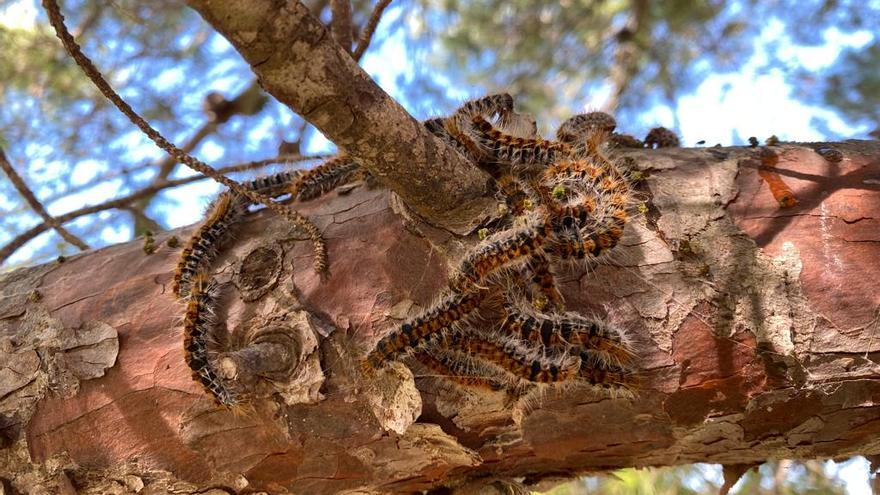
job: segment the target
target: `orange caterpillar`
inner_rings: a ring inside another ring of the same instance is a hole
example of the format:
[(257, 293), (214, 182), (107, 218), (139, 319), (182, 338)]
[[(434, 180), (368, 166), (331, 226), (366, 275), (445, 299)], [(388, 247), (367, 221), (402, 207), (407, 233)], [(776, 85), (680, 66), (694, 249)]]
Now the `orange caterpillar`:
[(514, 167), (523, 166), (546, 165), (572, 153), (571, 147), (563, 143), (536, 138), (522, 138), (506, 134), (496, 128), (481, 115), (474, 115), (472, 119), (470, 132), (466, 134), (478, 145), (481, 154), (499, 163), (507, 163)]
[(499, 235), (488, 238), (468, 255), (463, 260), (458, 271), (452, 278), (450, 285), (456, 291), (466, 290), (472, 287), (477, 287), (491, 275), (516, 264), (522, 264), (528, 261), (528, 256), (539, 251), (546, 238), (549, 224), (538, 221), (530, 224), (520, 230), (504, 232)]
[(291, 199), (310, 200), (318, 197), (349, 181), (355, 175), (359, 172), (360, 166), (357, 162), (345, 155), (341, 155), (329, 159), (320, 165), (305, 172), (290, 187)]
[(502, 331), (511, 337), (524, 340), (540, 347), (565, 348), (582, 357), (589, 356), (588, 363), (601, 367), (628, 365), (633, 357), (630, 346), (620, 331), (597, 320), (585, 317), (577, 313), (547, 314), (533, 311), (515, 303), (508, 303), (506, 310), (506, 318), (501, 327)]
[(413, 359), (429, 371), (435, 373), (442, 378), (456, 383), (460, 385), (491, 390), (499, 390), (504, 387), (501, 382), (491, 377), (481, 376), (472, 374), (472, 370), (466, 368), (461, 362), (444, 355), (436, 356), (426, 350), (413, 354)]
[(220, 245), (227, 235), (232, 225), (239, 220), (246, 211), (247, 201), (233, 192), (225, 191), (209, 206), (207, 216), (194, 232), (183, 249), (176, 267), (172, 284), (172, 290), (176, 297), (187, 297), (190, 293), (193, 277), (212, 262)]
[(552, 272), (549, 259), (542, 253), (537, 253), (532, 255), (528, 263), (528, 267), (531, 278), (531, 282), (536, 286), (546, 302), (542, 301), (533, 305), (539, 310), (548, 305), (553, 309), (560, 310), (564, 307), (564, 299), (557, 286), (555, 277)]
[(375, 348), (367, 357), (364, 363), (365, 369), (380, 369), (387, 363), (411, 351), (424, 342), (430, 337), (445, 329), (457, 324), (472, 313), (484, 299), (486, 292), (481, 290), (465, 293), (455, 293), (442, 299), (426, 312), (402, 324), (398, 330), (386, 336), (379, 341)]
[(214, 316), (214, 310), (217, 298), (218, 287), (205, 275), (200, 273), (194, 277), (186, 304), (186, 311), (184, 319), (184, 353), (185, 361), (192, 371), (193, 379), (199, 382), (207, 392), (211, 394), (217, 403), (228, 408), (233, 408), (239, 404), (239, 400), (236, 395), (224, 382), (217, 373), (209, 357), (208, 346), (215, 323)]
[(452, 116), (443, 120), (444, 128), (450, 137), (468, 151), (467, 156), (477, 162), (483, 161), (484, 153), (471, 138), (467, 130), (470, 126), (471, 120), (477, 118), (483, 119), (496, 117), (502, 126), (506, 123), (508, 115), (513, 109), (513, 100), (510, 94), (503, 93), (485, 97), (467, 102), (460, 107)]
[(445, 332), (436, 340), (438, 348), (449, 351), (456, 351), (467, 356), (474, 361), (489, 364), (517, 378), (528, 382), (541, 383), (550, 383), (559, 382), (571, 379), (577, 375), (580, 363), (580, 358), (562, 355), (554, 359), (539, 354), (531, 355), (528, 349), (521, 349), (515, 345), (498, 343), (492, 340), (487, 336), (470, 333)]
[(607, 134), (611, 134), (616, 127), (616, 121), (614, 117), (604, 112), (595, 111), (582, 114), (578, 114), (564, 121), (556, 131), (556, 137), (558, 141), (566, 143), (572, 144), (581, 139), (586, 135), (598, 132)]

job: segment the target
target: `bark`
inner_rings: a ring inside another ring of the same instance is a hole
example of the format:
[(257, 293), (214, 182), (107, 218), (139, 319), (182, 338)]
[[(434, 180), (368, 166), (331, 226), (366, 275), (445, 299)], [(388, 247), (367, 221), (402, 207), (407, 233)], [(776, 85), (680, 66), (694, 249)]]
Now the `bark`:
[[(773, 168), (761, 167), (760, 149), (738, 148), (645, 150), (630, 153), (648, 177), (641, 183), (645, 214), (631, 221), (613, 259), (584, 273), (565, 272), (560, 276), (569, 309), (602, 315), (628, 330), (635, 342), (643, 383), (635, 398), (611, 398), (573, 386), (519, 399), (497, 392), (466, 389), (412, 373), (402, 363), (373, 378), (358, 376), (356, 362), (382, 334), (429, 303), (445, 282), (448, 264), (473, 243), (400, 214), (400, 202), (387, 189), (348, 188), (300, 207), (322, 227), (328, 240), (331, 275), (323, 282), (311, 271), (311, 244), (281, 219), (262, 213), (244, 224), (213, 269), (225, 289), (220, 316), (229, 335), (222, 340), (234, 368), (258, 367), (263, 377), (247, 382), (251, 404), (237, 413), (217, 408), (192, 379), (181, 354), (181, 305), (172, 298), (168, 287), (179, 250), (168, 246), (170, 236), (186, 237), (189, 229), (155, 235), (159, 249), (148, 256), (136, 241), (9, 273), (0, 280), (0, 481), (22, 493), (167, 493), (348, 493), (407, 492), (445, 487), (472, 493), (479, 487), (523, 484), (542, 487), (577, 474), (625, 467), (707, 462), (747, 466), (772, 458), (833, 458), (880, 454), (880, 294), (880, 141), (774, 146), (780, 160)], [(261, 337), (266, 362), (235, 350)]]
[(468, 232), (487, 207), (484, 194), (488, 177), (430, 134), (360, 68), (347, 49), (339, 45), (325, 26), (301, 2), (251, 1), (246, 2), (191, 0), (187, 4), (194, 9), (235, 47), (252, 68), (264, 89), (310, 122), (343, 151), (355, 157), (385, 185), (395, 191), (418, 213), (435, 224), (460, 233)]

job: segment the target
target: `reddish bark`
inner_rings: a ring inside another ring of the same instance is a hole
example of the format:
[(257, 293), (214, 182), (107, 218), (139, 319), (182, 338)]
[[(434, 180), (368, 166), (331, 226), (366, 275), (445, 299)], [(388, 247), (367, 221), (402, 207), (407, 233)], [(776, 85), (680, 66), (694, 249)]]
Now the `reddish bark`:
[[(356, 379), (355, 359), (396, 322), (429, 303), (445, 282), (447, 261), (464, 252), (459, 238), (425, 225), (406, 221), (393, 211), (390, 192), (360, 188), (300, 206), (323, 228), (329, 244), (331, 276), (322, 283), (312, 271), (310, 245), (282, 220), (263, 214), (245, 225), (214, 270), (228, 282), (222, 315), (234, 336), (272, 320), (287, 321), (306, 351), (288, 383), (262, 384), (250, 413), (239, 416), (217, 408), (190, 378), (181, 351), (180, 306), (167, 291), (178, 251), (164, 244), (170, 234), (156, 235), (159, 251), (146, 256), (137, 242), (86, 253), (66, 261), (12, 272), (0, 281), (0, 354), (0, 404), (3, 432), (11, 446), (0, 453), (0, 471), (22, 490), (35, 479), (47, 486), (93, 487), (97, 473), (125, 488), (134, 476), (155, 489), (183, 480), (199, 486), (218, 485), (242, 492), (333, 493), (346, 490), (407, 492), (470, 482), (525, 477), (525, 483), (620, 467), (705, 462), (748, 465), (770, 458), (817, 458), (880, 453), (880, 377), (878, 372), (880, 241), (880, 142), (835, 143), (845, 158), (832, 164), (808, 146), (775, 146), (781, 158), (774, 169), (797, 197), (797, 206), (782, 209), (760, 175), (754, 149), (644, 150), (632, 154), (649, 176), (642, 185), (647, 213), (631, 222), (612, 263), (596, 267), (590, 274), (566, 273), (561, 277), (569, 309), (604, 314), (633, 334), (645, 383), (636, 398), (607, 399), (584, 390), (562, 389), (525, 405), (498, 392), (468, 391), (422, 377), (413, 381), (403, 365), (369, 382)], [(112, 328), (118, 332), (118, 356), (111, 366), (106, 357), (116, 351), (105, 344), (86, 360), (79, 353), (99, 345), (81, 329)], [(247, 255), (268, 248), (281, 250), (283, 262), (274, 264), (272, 256)], [(312, 352), (306, 333), (320, 345)], [(17, 468), (40, 474), (25, 478)], [(26, 453), (35, 464), (22, 468)]]

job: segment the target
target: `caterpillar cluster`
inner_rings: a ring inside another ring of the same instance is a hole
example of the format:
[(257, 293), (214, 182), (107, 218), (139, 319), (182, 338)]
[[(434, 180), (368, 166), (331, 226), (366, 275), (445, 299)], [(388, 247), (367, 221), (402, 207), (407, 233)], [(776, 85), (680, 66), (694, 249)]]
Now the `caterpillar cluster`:
[[(210, 276), (211, 267), (224, 244), (231, 236), (236, 224), (246, 216), (252, 203), (249, 199), (229, 190), (220, 194), (211, 204), (203, 221), (195, 230), (181, 252), (172, 281), (172, 293), (186, 305), (184, 321), (184, 357), (195, 379), (218, 404), (232, 409), (240, 404), (240, 394), (235, 393), (233, 384), (221, 377), (217, 370), (212, 347), (216, 333), (214, 315), (219, 289)], [(272, 198), (290, 194), (290, 200), (308, 200), (316, 198), (356, 178), (373, 179), (368, 171), (351, 158), (343, 154), (332, 158), (304, 173), (285, 172), (258, 178), (244, 184), (247, 189)], [(466, 103), (449, 118), (432, 119), (423, 123), (427, 129), (471, 159), (477, 148), (464, 146), (459, 128), (477, 114), (501, 123), (514, 104), (509, 95), (496, 95)], [(393, 342), (386, 343), (389, 355), (395, 355), (394, 347), (407, 344), (406, 339), (420, 339), (437, 330), (434, 326), (441, 320), (427, 319), (423, 325), (416, 322)], [(479, 298), (472, 294), (462, 301), (451, 301), (448, 308), (450, 321), (459, 319), (479, 303)], [(442, 358), (423, 356), (423, 364), (435, 370), (446, 369), (451, 365)], [(319, 231), (312, 224), (309, 234)], [(472, 383), (481, 382), (475, 378)]]
[[(510, 134), (503, 128), (513, 105), (508, 95), (496, 95), (468, 103), (442, 124), (431, 122), (454, 140), (455, 147), (492, 175), (510, 220), (463, 256), (438, 302), (387, 333), (363, 361), (364, 369), (371, 373), (396, 360), (407, 359), (460, 385), (512, 390), (549, 384), (581, 384), (609, 392), (633, 390), (637, 385), (633, 352), (624, 332), (600, 320), (564, 310), (564, 300), (557, 287), (554, 265), (568, 263), (594, 263), (619, 244), (633, 201), (630, 177), (603, 152), (610, 134), (616, 125), (612, 116), (599, 112), (577, 115), (560, 125), (556, 141)], [(500, 298), (502, 311), (486, 310)]]

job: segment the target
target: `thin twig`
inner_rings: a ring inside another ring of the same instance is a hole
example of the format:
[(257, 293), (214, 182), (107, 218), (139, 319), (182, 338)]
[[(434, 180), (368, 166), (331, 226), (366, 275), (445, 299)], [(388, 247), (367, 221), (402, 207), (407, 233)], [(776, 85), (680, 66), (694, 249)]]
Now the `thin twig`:
[(352, 11), (351, 0), (331, 0), (331, 10), (332, 14), (331, 25), (331, 29), (333, 36), (336, 40), (348, 53), (352, 53)]
[(359, 62), (361, 58), (369, 46), (375, 31), (386, 7), (391, 3), (391, 0), (379, 0), (361, 34), (357, 47), (352, 55), (353, 59)]
[(21, 195), (32, 209), (41, 217), (46, 225), (57, 231), (63, 239), (81, 250), (86, 250), (90, 248), (86, 243), (67, 230), (54, 218), (49, 214), (33, 193), (28, 187), (21, 176), (17, 173), (9, 162), (2, 147), (0, 147), (0, 166), (9, 178), (16, 189)]
[[(80, 217), (112, 209), (125, 209), (133, 202), (143, 198), (151, 196), (164, 189), (176, 187), (209, 178), (202, 175), (195, 175), (190, 177), (166, 181), (160, 184), (154, 184), (126, 196), (103, 203), (86, 207), (57, 216), (55, 220), (62, 224)], [(0, 248), (0, 264), (4, 263), (9, 257), (25, 244), (47, 230), (49, 226), (44, 222), (20, 234), (7, 244)], [(292, 161), (292, 157), (277, 157), (274, 158), (233, 165), (218, 169), (218, 172), (225, 174), (249, 170), (286, 160)], [(303, 161), (322, 157), (300, 157)]]
[(319, 273), (325, 272), (327, 266), (326, 255), (326, 247), (321, 233), (317, 226), (296, 211), (276, 203), (272, 199), (245, 188), (235, 181), (228, 178), (217, 172), (214, 168), (179, 149), (152, 127), (126, 102), (113, 90), (90, 59), (82, 52), (81, 48), (72, 37), (64, 24), (64, 19), (55, 0), (43, 0), (42, 4), (55, 31), (65, 48), (88, 77), (105, 96), (149, 138), (159, 147), (182, 163), (224, 185), (236, 193), (248, 198), (254, 203), (263, 204), (269, 209), (295, 224), (308, 234), (313, 243), (315, 254), (314, 268)]

